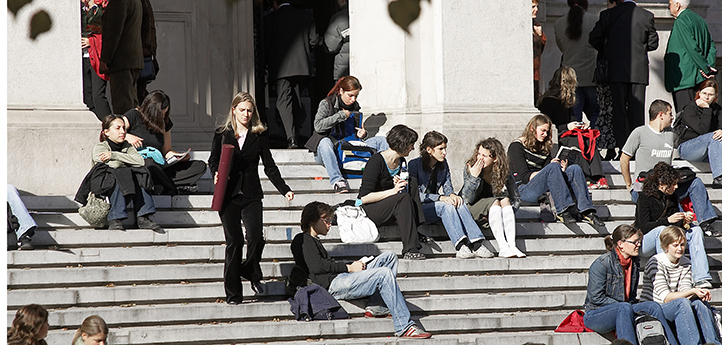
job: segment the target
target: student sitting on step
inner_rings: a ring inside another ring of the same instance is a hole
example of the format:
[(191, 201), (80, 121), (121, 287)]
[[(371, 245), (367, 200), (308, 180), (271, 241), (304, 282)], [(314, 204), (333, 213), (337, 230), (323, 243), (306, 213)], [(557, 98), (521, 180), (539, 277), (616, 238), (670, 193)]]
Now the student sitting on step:
[[(304, 207), (301, 217), (301, 228), (303, 233), (297, 234), (292, 241), (291, 248), (295, 262), (306, 271), (312, 281), (328, 290), (338, 300), (349, 300), (369, 297), (369, 306), (380, 306), (382, 300), (391, 312), (396, 336), (407, 338), (430, 338), (431, 334), (424, 331), (411, 320), (409, 311), (396, 279), (398, 262), (397, 256), (391, 251), (384, 252), (366, 264), (360, 261), (348, 263), (337, 261), (331, 258), (318, 237), (327, 235), (334, 213), (332, 206), (319, 202), (312, 202)], [(366, 316), (379, 316), (373, 314), (367, 309)]]
[(48, 311), (43, 307), (36, 304), (24, 305), (16, 312), (15, 317), (12, 322), (12, 328), (7, 333), (7, 345), (48, 345), (44, 339), (47, 335), (49, 327), (48, 320)]
[(595, 226), (605, 226), (604, 222), (598, 217), (590, 196), (582, 169), (577, 165), (567, 165), (567, 161), (551, 157), (551, 150), (553, 143), (549, 134), (552, 122), (549, 117), (543, 114), (538, 114), (531, 119), (524, 129), (522, 136), (512, 142), (508, 148), (508, 156), (510, 164), (510, 171), (517, 183), (521, 199), (528, 202), (537, 202), (539, 197), (547, 191), (550, 191), (556, 210), (557, 220), (564, 223), (573, 223), (577, 221), (573, 215), (573, 208), (577, 207), (581, 216), (581, 220)]
[(424, 137), (419, 147), (421, 157), (416, 158), (408, 162), (409, 175), (417, 179), (425, 219), (427, 224), (435, 223), (441, 220), (449, 236), (457, 251), (456, 258), (471, 258), (475, 257), (486, 258), (494, 256), (483, 244), (485, 238), (480, 229), (462, 198), (454, 193), (449, 167), (445, 159), (448, 139), (441, 133), (434, 131), (429, 131)]
[(668, 339), (671, 345), (678, 345), (666, 320), (660, 305), (652, 301), (641, 302), (637, 301), (637, 290), (639, 279), (639, 249), (642, 242), (642, 232), (629, 225), (619, 225), (612, 234), (605, 237), (606, 253), (598, 257), (592, 264), (588, 272), (587, 294), (584, 305), (585, 311), (583, 319), (585, 326), (599, 333), (607, 333), (615, 331), (617, 338), (625, 339), (636, 345), (637, 341), (633, 323), (635, 317), (634, 313), (645, 311), (659, 320), (662, 324)]
[(404, 125), (400, 124), (393, 127), (387, 134), (387, 140), (390, 148), (374, 155), (369, 159), (365, 167), (356, 205), (362, 207), (369, 218), (378, 226), (397, 223), (403, 245), (402, 253), (404, 259), (419, 260), (425, 259), (425, 255), (420, 252), (421, 246), (416, 226), (425, 220), (419, 196), (418, 182), (416, 178), (409, 176), (405, 159), (413, 149), (415, 143), (419, 135), (412, 129)]
[(76, 332), (70, 345), (103, 345), (107, 344), (107, 339), (109, 332), (108, 326), (100, 316), (96, 315), (92, 315), (86, 318), (85, 318), (81, 325)]
[(659, 237), (663, 229), (670, 225), (674, 225), (685, 228), (685, 234), (689, 248), (690, 256), (692, 263), (692, 276), (695, 287), (706, 288), (712, 288), (707, 257), (704, 245), (704, 236), (700, 227), (692, 224), (693, 217), (692, 213), (680, 212), (680, 208), (675, 190), (677, 189), (680, 173), (667, 163), (659, 162), (655, 166), (651, 173), (646, 176), (642, 190), (637, 201), (635, 215), (635, 223), (644, 234), (644, 239), (641, 250), (643, 256), (649, 256), (663, 252)]
[(460, 194), (467, 205), (474, 219), (481, 221), (486, 218), (499, 248), (498, 256), (506, 258), (513, 257), (526, 257), (524, 253), (517, 248), (515, 239), (516, 235), (515, 212), (520, 206), (521, 201), (515, 181), (510, 175), (505, 151), (503, 145), (495, 138), (486, 138), (477, 143), (471, 157), (467, 160), (464, 172), (464, 182)]
[(709, 304), (711, 297), (710, 290), (693, 286), (691, 263), (684, 255), (686, 245), (685, 230), (676, 226), (668, 226), (659, 234), (659, 242), (664, 251), (651, 257), (647, 263), (643, 280), (642, 301), (653, 301), (661, 304), (663, 311), (668, 322), (674, 322), (678, 340), (683, 345), (697, 345), (703, 342), (720, 345), (713, 313)]
[[(632, 201), (636, 203), (641, 189), (641, 183), (632, 178), (630, 171), (630, 159), (635, 156), (635, 178), (642, 172), (650, 172), (659, 161), (672, 165), (674, 137), (671, 126), (674, 118), (671, 105), (666, 101), (658, 99), (652, 102), (649, 109), (649, 125), (641, 126), (633, 130), (623, 147), (620, 159), (620, 168), (627, 188), (630, 192)], [(719, 231), (714, 229), (713, 224), (717, 217), (703, 181), (696, 176), (693, 180), (678, 184), (678, 187), (674, 194), (681, 200), (689, 197), (691, 201), (701, 229), (706, 233), (716, 236), (722, 235)]]

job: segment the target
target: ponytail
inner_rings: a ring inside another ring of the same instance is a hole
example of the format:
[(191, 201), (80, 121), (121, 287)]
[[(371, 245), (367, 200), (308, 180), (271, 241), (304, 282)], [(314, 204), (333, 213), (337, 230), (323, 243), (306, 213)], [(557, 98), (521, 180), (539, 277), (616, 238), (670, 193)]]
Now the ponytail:
[(582, 35), (582, 31), (583, 17), (588, 7), (588, 0), (567, 0), (569, 8), (568, 16), (567, 21), (567, 26), (565, 34), (569, 39), (576, 41), (580, 40)]
[(618, 241), (623, 241), (637, 234), (641, 240), (642, 235), (641, 231), (631, 225), (623, 224), (615, 228), (615, 229), (611, 235), (607, 235), (604, 239), (605, 245), (607, 251), (612, 251), (615, 247)]

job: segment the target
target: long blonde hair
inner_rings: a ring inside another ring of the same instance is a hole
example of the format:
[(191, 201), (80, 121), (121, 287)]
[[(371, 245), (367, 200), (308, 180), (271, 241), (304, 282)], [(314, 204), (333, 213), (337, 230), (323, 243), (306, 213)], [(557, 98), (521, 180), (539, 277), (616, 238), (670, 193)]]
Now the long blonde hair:
[(549, 88), (539, 99), (539, 103), (543, 98), (548, 97), (555, 98), (561, 100), (563, 107), (570, 108), (574, 106), (576, 102), (575, 93), (577, 86), (577, 78), (576, 73), (573, 68), (566, 66), (562, 66), (556, 70), (552, 78), (549, 83)]
[(261, 122), (254, 98), (248, 92), (239, 92), (234, 97), (227, 117), (224, 123), (217, 131), (218, 133), (228, 130), (232, 130), (237, 137), (239, 133), (233, 110), (240, 102), (250, 102), (252, 105), (252, 113), (250, 121), (251, 125), (250, 131), (255, 134), (263, 133), (266, 129), (265, 125)]
[(473, 153), (467, 161), (467, 162), (471, 167), (476, 163), (479, 149), (481, 146), (490, 152), (490, 157), (496, 159), (496, 160), (492, 168), (492, 181), (493, 193), (497, 195), (501, 194), (508, 178), (509, 170), (506, 153), (501, 142), (494, 137), (490, 137), (479, 141), (476, 145)]
[(84, 320), (81, 325), (80, 328), (76, 331), (73, 339), (71, 345), (74, 345), (78, 339), (82, 336), (83, 332), (89, 336), (94, 336), (98, 334), (103, 334), (107, 336), (109, 331), (106, 323), (100, 316), (96, 315), (91, 315)]
[[(552, 122), (550, 118), (543, 114), (538, 114), (531, 118), (524, 130), (521, 137), (523, 141), (524, 146), (533, 152), (538, 153), (549, 154), (553, 145), (551, 129)], [(548, 124), (550, 127), (548, 135), (543, 142), (536, 141), (536, 129), (544, 124)]]

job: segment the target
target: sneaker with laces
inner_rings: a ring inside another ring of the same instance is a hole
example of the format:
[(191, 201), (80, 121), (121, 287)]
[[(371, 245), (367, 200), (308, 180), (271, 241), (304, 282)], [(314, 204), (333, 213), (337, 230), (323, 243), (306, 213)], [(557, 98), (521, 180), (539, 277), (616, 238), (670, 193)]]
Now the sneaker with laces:
[(462, 245), (460, 249), (456, 252), (456, 258), (462, 259), (466, 259), (473, 258), (475, 255), (468, 246), (464, 245)]
[(589, 211), (591, 212), (586, 212), (582, 217), (582, 221), (583, 221), (591, 225), (601, 227), (605, 226), (605, 224), (597, 215), (595, 211)]
[(346, 193), (350, 192), (350, 189), (346, 180), (340, 180), (335, 183), (333, 187), (336, 194), (339, 194)]
[(482, 245), (475, 251), (474, 252), (474, 256), (478, 257), (479, 258), (490, 258), (494, 257), (494, 254), (487, 249), (484, 245)]
[(365, 310), (364, 317), (369, 318), (382, 318), (386, 317), (390, 315), (390, 311), (387, 307), (379, 306), (367, 306)]
[(559, 222), (567, 224), (572, 223), (576, 223), (577, 221), (571, 214), (568, 210), (556, 214), (556, 220)]
[(607, 181), (605, 177), (602, 177), (596, 182), (589, 185), (589, 189), (608, 189), (610, 188)]
[(111, 220), (108, 222), (109, 226), (108, 225), (108, 230), (125, 230), (121, 220), (119, 219), (114, 219), (116, 220)]
[(411, 325), (400, 336), (400, 337), (404, 338), (408, 338), (425, 339), (431, 338), (432, 335), (430, 333), (426, 332), (417, 326), (415, 325)]

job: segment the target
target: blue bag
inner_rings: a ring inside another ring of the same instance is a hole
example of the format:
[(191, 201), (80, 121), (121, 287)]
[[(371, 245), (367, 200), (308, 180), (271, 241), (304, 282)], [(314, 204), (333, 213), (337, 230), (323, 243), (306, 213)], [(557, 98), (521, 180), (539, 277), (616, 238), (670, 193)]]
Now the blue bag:
[(155, 148), (153, 147), (143, 147), (143, 148), (137, 151), (144, 159), (148, 158), (152, 158), (156, 163), (160, 165), (164, 165), (166, 161), (165, 160), (161, 152)]

